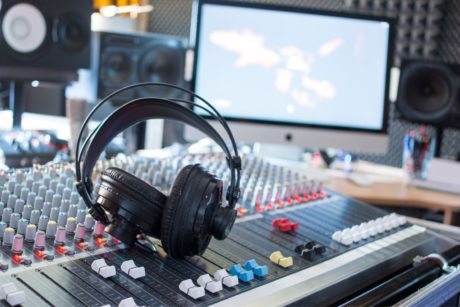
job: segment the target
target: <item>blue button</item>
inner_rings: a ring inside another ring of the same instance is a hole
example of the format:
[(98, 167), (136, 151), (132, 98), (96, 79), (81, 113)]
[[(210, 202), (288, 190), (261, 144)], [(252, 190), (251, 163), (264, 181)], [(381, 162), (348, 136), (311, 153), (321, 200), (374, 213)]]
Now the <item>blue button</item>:
[(256, 261), (255, 259), (251, 259), (249, 260), (244, 264), (244, 268), (247, 270), (252, 270), (257, 267), (259, 266)]
[(239, 273), (238, 276), (239, 279), (244, 282), (248, 282), (254, 278), (254, 276), (253, 271), (243, 271)]
[(244, 271), (241, 265), (242, 264), (234, 264), (234, 266), (233, 264), (229, 270), (230, 274), (233, 275), (239, 275), (239, 273)]
[(268, 274), (268, 270), (267, 266), (263, 265), (264, 266), (258, 266), (253, 269), (253, 271), (254, 275), (258, 277), (262, 277)]

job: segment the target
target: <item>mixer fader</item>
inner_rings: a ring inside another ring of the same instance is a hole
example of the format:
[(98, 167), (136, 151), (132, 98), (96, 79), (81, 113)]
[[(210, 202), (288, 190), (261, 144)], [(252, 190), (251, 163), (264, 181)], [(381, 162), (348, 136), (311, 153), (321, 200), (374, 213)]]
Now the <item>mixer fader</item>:
[[(221, 304), (230, 306), (238, 304), (281, 305), (298, 302), (305, 304), (335, 304), (411, 265), (414, 257), (439, 251), (441, 238), (422, 227), (409, 224), (405, 217), (383, 211), (323, 189), (321, 183), (310, 179), (307, 173), (263, 158), (246, 155), (243, 159), (242, 196), (238, 205), (238, 219), (228, 239), (221, 241), (212, 241), (203, 255), (177, 260), (167, 257), (158, 243), (154, 248), (138, 245), (129, 248), (104, 232), (104, 226), (91, 217), (76, 190), (73, 168), (66, 164), (56, 164), (0, 173), (1, 198), (0, 245), (0, 304), (32, 306), (129, 306), (204, 305)], [(228, 182), (226, 162), (220, 154), (188, 154), (158, 159), (150, 159), (131, 156), (99, 161), (96, 167), (97, 173), (110, 166), (120, 167), (167, 192), (182, 165), (204, 162), (206, 168)]]

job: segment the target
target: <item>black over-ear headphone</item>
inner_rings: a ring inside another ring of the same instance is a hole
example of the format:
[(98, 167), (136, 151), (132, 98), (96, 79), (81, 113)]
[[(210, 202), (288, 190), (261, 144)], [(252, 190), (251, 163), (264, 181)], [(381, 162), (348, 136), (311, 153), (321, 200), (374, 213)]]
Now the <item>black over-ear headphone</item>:
[[(240, 195), (239, 185), (240, 181), (241, 162), (233, 136), (224, 119), (210, 103), (192, 92), (177, 86), (163, 83), (146, 82), (129, 86), (119, 90), (100, 101), (88, 115), (82, 126), (76, 146), (76, 168), (77, 188), (94, 218), (107, 225), (108, 232), (127, 244), (133, 244), (140, 233), (160, 238), (164, 249), (173, 258), (202, 254), (207, 247), (212, 236), (219, 240), (226, 239), (236, 219), (235, 205)], [(197, 128), (216, 142), (225, 153), (230, 171), (230, 182), (226, 197), (228, 204), (222, 205), (223, 182), (211, 174), (198, 164), (185, 166), (178, 174), (168, 196), (146, 182), (123, 170), (113, 167), (104, 170), (101, 175), (101, 184), (95, 198), (92, 194), (93, 186), (91, 177), (94, 166), (103, 150), (115, 136), (134, 124), (150, 119), (157, 118), (178, 120)], [(140, 86), (166, 86), (185, 92), (202, 101), (206, 106), (179, 99), (143, 98), (130, 101), (114, 111), (87, 137), (80, 150), (83, 132), (90, 119), (99, 107), (114, 96), (124, 91)], [(202, 109), (221, 123), (230, 138), (234, 153), (234, 157), (219, 133), (204, 119), (188, 108), (181, 105), (178, 101), (188, 103)], [(110, 213), (110, 219), (105, 212)]]

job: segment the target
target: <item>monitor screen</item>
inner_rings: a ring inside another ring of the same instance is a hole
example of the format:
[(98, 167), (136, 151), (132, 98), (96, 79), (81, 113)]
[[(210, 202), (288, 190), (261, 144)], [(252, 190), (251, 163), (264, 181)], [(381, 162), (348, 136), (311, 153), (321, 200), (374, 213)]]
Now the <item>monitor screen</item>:
[(386, 131), (387, 88), (389, 69), (390, 21), (383, 19), (331, 15), (330, 13), (294, 10), (264, 6), (206, 1), (201, 1), (199, 5), (195, 38), (194, 90), (211, 101), (223, 116), (231, 120), (303, 126), (314, 126), (371, 131)]

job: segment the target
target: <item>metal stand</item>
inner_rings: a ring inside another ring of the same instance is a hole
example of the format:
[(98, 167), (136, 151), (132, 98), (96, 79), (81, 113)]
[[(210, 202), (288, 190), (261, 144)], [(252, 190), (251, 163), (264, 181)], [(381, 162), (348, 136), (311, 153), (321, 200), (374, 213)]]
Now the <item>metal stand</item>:
[(435, 154), (434, 152), (435, 157), (439, 158), (441, 154), (441, 150), (443, 137), (444, 128), (439, 127), (439, 128), (436, 129), (436, 139), (435, 150)]
[(13, 114), (13, 128), (20, 128), (21, 126), (21, 120), (24, 109), (23, 85), (21, 82), (15, 81), (10, 81), (9, 105), (9, 107)]

